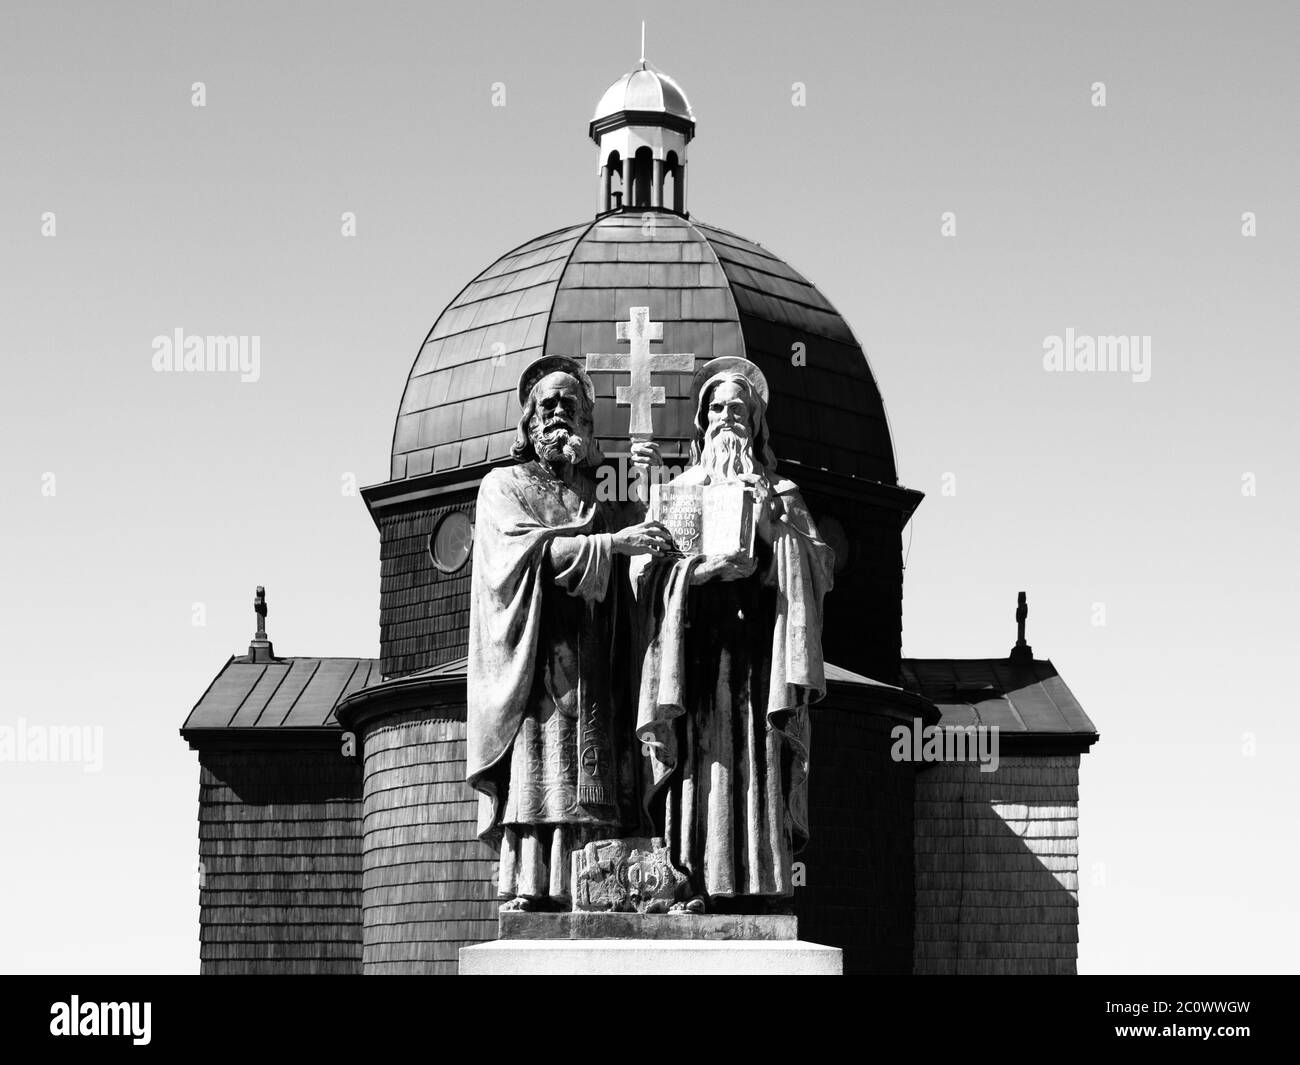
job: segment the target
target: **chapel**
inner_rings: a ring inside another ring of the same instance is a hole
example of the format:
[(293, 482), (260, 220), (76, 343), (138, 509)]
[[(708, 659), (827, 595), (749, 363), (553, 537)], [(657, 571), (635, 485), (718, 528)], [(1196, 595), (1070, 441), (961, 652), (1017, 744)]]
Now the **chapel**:
[[(592, 215), (525, 241), (487, 264), (447, 305), (416, 352), (397, 407), (387, 479), (361, 493), (379, 537), (380, 617), (377, 655), (345, 659), (278, 654), (267, 633), (267, 597), (258, 588), (256, 635), (214, 677), (180, 729), (199, 760), (200, 959), (203, 973), (456, 973), (459, 949), (497, 936), (496, 853), (475, 836), (476, 799), (465, 780), (466, 654), (476, 491), (486, 472), (507, 463), (520, 413), (516, 385), (522, 370), (541, 355), (598, 356), (596, 436), (611, 466), (627, 468), (629, 411), (619, 402), (630, 315), (646, 307), (655, 355), (672, 353), (697, 368), (719, 356), (743, 356), (761, 367), (773, 394), (768, 419), (781, 473), (797, 482), (835, 559), (835, 587), (825, 600), (823, 644), (829, 694), (813, 707), (808, 846), (802, 853), (795, 903), (801, 939), (843, 948), (846, 973), (1075, 973), (1078, 937), (1078, 788), (1080, 761), (1099, 734), (1049, 660), (1035, 656), (1025, 639), (1024, 595), (1015, 647), (980, 659), (901, 658), (904, 531), (923, 494), (900, 484), (885, 407), (863, 348), (847, 322), (802, 274), (756, 241), (709, 224), (691, 211), (689, 154), (697, 119), (681, 85), (643, 59), (602, 94), (586, 130), (595, 148)], [(976, 762), (899, 756), (897, 726), (938, 731), (997, 726), (1000, 756), (994, 772)], [(691, 369), (651, 373), (663, 401), (652, 413), (665, 463), (685, 464), (692, 432)]]

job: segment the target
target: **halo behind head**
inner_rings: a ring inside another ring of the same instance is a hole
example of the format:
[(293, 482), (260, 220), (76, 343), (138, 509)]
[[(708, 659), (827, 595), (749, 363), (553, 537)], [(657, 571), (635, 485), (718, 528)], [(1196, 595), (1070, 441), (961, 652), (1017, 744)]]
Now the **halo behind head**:
[(567, 373), (579, 381), (590, 408), (594, 408), (595, 400), (594, 384), (584, 368), (578, 361), (568, 356), (550, 355), (536, 359), (526, 367), (520, 376), (517, 388), (517, 395), (521, 409), (525, 408), (532, 390), (539, 381), (551, 373), (560, 372)]
[(750, 410), (749, 417), (755, 430), (753, 446), (756, 459), (769, 471), (776, 471), (777, 460), (772, 450), (766, 413), (769, 395), (769, 387), (765, 377), (755, 364), (742, 357), (724, 356), (709, 361), (695, 375), (692, 382), (692, 394), (695, 400), (694, 434), (691, 445), (691, 462), (700, 462), (708, 420), (707, 406), (703, 397), (713, 382), (723, 376), (736, 375), (744, 378), (759, 399), (757, 409)]
[(769, 388), (767, 380), (758, 366), (743, 357), (733, 356), (722, 356), (711, 360), (696, 372), (692, 381), (692, 389), (691, 394), (697, 402), (703, 389), (714, 377), (724, 373), (738, 373), (745, 377), (762, 400), (765, 408), (769, 401)]

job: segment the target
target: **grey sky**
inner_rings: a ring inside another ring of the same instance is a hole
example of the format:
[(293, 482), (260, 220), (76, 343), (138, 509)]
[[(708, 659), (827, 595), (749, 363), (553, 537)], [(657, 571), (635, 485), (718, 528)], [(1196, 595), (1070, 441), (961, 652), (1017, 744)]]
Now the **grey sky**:
[[(592, 213), (596, 162), (585, 128), (600, 93), (637, 59), (640, 18), (648, 18), (648, 57), (684, 85), (698, 117), (689, 188), (692, 215), (762, 242), (822, 287), (866, 347), (890, 412), (903, 484), (928, 493), (914, 521), (905, 579), (905, 654), (998, 656), (1013, 644), (1016, 591), (1030, 592), (1029, 643), (1054, 661), (1104, 735), (1081, 771), (1082, 972), (1292, 970), (1300, 938), (1294, 896), (1295, 721), (1297, 472), (1298, 87), (1294, 4), (781, 4), (600, 4), (506, 4), (6, 4), (0, 19), (0, 474), (5, 516), (0, 633), (6, 687), (0, 722), (104, 726), (103, 768), (0, 764), (3, 971), (197, 971), (196, 762), (175, 731), (214, 673), (252, 636), (252, 588), (267, 585), (270, 633), (280, 655), (375, 655), (378, 645), (378, 541), (361, 499), (340, 486), (384, 480), (396, 407), (415, 351), (440, 310), (471, 276), (512, 246)], [(261, 337), (261, 380), (151, 371), (152, 339), (175, 330)], [(1043, 372), (1043, 339), (1066, 333), (1151, 337), (1151, 377)], [(341, 212), (356, 212), (358, 237), (340, 237)], [(207, 107), (190, 106), (193, 82), (206, 83)], [(1241, 236), (1245, 211), (1256, 212), (1258, 236)], [(1106, 107), (1090, 105), (1093, 82), (1106, 83)], [(791, 106), (792, 83), (805, 83), (807, 106)], [(507, 106), (490, 106), (494, 82), (505, 83)], [(55, 212), (57, 236), (42, 236), (42, 213)]]

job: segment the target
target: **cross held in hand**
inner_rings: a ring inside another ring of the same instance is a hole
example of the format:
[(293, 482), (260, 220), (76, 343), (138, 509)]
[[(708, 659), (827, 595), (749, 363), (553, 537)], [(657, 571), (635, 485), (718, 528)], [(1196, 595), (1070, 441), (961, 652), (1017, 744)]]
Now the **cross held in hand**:
[(630, 372), (630, 385), (616, 387), (617, 405), (630, 407), (629, 435), (632, 440), (649, 440), (653, 437), (652, 407), (666, 405), (666, 396), (664, 387), (652, 385), (652, 373), (690, 373), (694, 371), (694, 353), (650, 353), (650, 342), (663, 340), (663, 323), (649, 321), (649, 307), (631, 307), (629, 321), (617, 323), (617, 338), (629, 342), (629, 353), (586, 354), (586, 367), (588, 371)]

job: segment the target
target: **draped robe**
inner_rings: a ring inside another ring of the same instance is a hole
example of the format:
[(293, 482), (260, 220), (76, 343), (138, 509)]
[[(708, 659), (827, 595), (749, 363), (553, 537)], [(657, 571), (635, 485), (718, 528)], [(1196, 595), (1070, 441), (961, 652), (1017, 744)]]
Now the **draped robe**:
[(467, 691), (467, 780), (480, 793), (479, 834), (501, 842), (500, 894), (565, 897), (569, 853), (589, 839), (617, 837), (638, 820), (632, 717), (625, 662), (618, 671), (620, 598), (626, 598), (626, 560), (613, 554), (611, 533), (627, 521), (622, 507), (597, 501), (589, 477), (569, 486), (537, 461), (489, 471), (479, 489), (473, 552)]
[[(636, 733), (641, 746), (645, 808), (657, 834), (665, 837), (675, 864), (689, 877), (693, 891), (715, 899), (793, 894), (792, 861), (808, 837), (809, 704), (826, 695), (821, 642), (822, 599), (833, 583), (833, 551), (821, 539), (795, 484), (781, 479), (773, 487), (785, 507), (769, 545), (756, 538), (757, 569), (750, 578), (690, 585), (701, 556), (634, 562), (632, 575), (636, 592), (640, 670)], [(681, 476), (699, 482), (698, 466)]]

